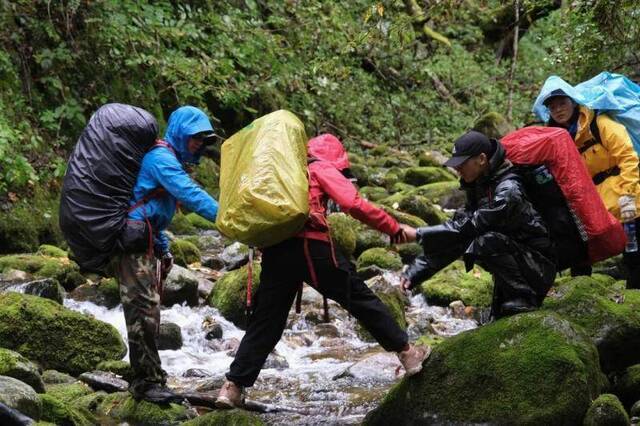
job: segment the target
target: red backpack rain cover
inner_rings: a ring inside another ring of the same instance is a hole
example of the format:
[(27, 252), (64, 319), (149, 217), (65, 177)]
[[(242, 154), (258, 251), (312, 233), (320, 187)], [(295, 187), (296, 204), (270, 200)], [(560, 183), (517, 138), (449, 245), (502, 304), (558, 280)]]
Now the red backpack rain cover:
[(607, 211), (596, 189), (570, 134), (565, 129), (544, 127), (527, 127), (506, 135), (501, 141), (506, 151), (507, 158), (516, 165), (545, 165), (553, 176), (571, 208), (583, 225), (588, 237), (587, 241), (589, 260), (593, 263), (619, 254), (624, 250), (626, 239), (621, 223)]

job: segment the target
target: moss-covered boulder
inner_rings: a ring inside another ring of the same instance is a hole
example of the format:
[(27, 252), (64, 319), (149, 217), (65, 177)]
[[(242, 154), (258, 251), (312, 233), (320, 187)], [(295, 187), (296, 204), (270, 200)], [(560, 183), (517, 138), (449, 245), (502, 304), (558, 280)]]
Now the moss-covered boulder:
[(408, 243), (404, 244), (396, 245), (396, 249), (401, 258), (403, 264), (410, 264), (414, 259), (423, 254), (423, 249), (421, 245), (417, 243)]
[(77, 381), (73, 376), (54, 370), (45, 370), (42, 374), (42, 379), (46, 385), (68, 383), (73, 383)]
[(628, 368), (616, 378), (612, 391), (616, 395), (618, 396), (625, 407), (630, 408), (636, 401), (640, 401), (640, 364), (636, 364)]
[(168, 425), (176, 425), (195, 416), (194, 413), (187, 409), (185, 406), (176, 404), (160, 405), (145, 401), (137, 401), (127, 392), (118, 392), (106, 396), (97, 407), (97, 415), (104, 417), (108, 417), (118, 422), (126, 422), (132, 424), (143, 426)]
[(25, 383), (31, 386), (36, 392), (41, 393), (45, 390), (41, 374), (37, 366), (18, 353), (7, 349), (0, 348), (0, 376), (5, 376), (12, 377)]
[(400, 270), (402, 267), (402, 262), (400, 257), (397, 253), (387, 249), (375, 247), (377, 248), (372, 248), (365, 251), (357, 258), (357, 269), (359, 270), (374, 265), (383, 269), (396, 270)]
[(62, 258), (68, 257), (68, 253), (64, 250), (55, 246), (47, 244), (42, 244), (38, 249), (37, 254), (40, 254), (46, 256)]
[(219, 184), (220, 166), (212, 159), (207, 157), (203, 157), (200, 162), (200, 163), (195, 169), (194, 177), (197, 182), (200, 183), (204, 190), (215, 198), (219, 199)]
[(362, 196), (368, 200), (373, 201), (377, 201), (385, 198), (389, 195), (386, 189), (381, 187), (368, 186), (361, 188), (359, 192)]
[(102, 371), (111, 372), (120, 376), (126, 381), (130, 381), (134, 376), (133, 368), (131, 366), (128, 362), (121, 360), (112, 360), (110, 361), (104, 361), (98, 364), (96, 368), (97, 370)]
[(599, 369), (598, 354), (589, 337), (566, 319), (550, 312), (534, 312), (506, 318), (477, 329), (462, 333), (446, 340), (436, 346), (420, 373), (404, 380), (391, 389), (379, 407), (367, 415), (364, 425), (387, 425), (391, 418), (398, 425), (420, 424), (477, 423), (530, 425), (553, 424), (580, 424), (593, 399), (598, 396), (606, 380)]
[(410, 195), (403, 198), (399, 203), (398, 208), (402, 211), (418, 217), (425, 221), (429, 225), (436, 225), (442, 223), (448, 219), (447, 215), (439, 208), (429, 202), (427, 198), (419, 195)]
[(100, 306), (104, 306), (111, 309), (117, 306), (120, 302), (119, 284), (115, 278), (102, 278), (96, 283), (90, 283), (83, 284), (74, 289), (70, 294), (70, 297), (79, 301), (90, 301)]
[(4, 272), (11, 269), (24, 271), (29, 273), (36, 277), (47, 278), (54, 278), (68, 291), (72, 290), (77, 286), (87, 281), (79, 272), (79, 266), (67, 258), (61, 258), (35, 254), (19, 254), (19, 255), (0, 256), (0, 273)]
[(386, 235), (380, 232), (370, 228), (363, 228), (365, 229), (358, 230), (356, 234), (356, 245), (354, 253), (354, 256), (359, 256), (363, 252), (371, 248), (380, 247), (388, 247), (389, 243), (389, 237)]
[(443, 158), (442, 154), (437, 154), (432, 151), (422, 152), (418, 157), (418, 165), (422, 167), (438, 167), (442, 166), (443, 162)]
[(369, 168), (364, 164), (352, 164), (350, 168), (353, 175), (357, 180), (357, 184), (361, 187), (363, 187), (369, 184)]
[[(246, 329), (246, 301), (247, 279), (248, 275), (247, 266), (241, 268), (227, 273), (217, 281), (207, 300), (208, 304), (218, 309), (224, 317), (242, 329)], [(259, 280), (261, 268), (259, 263), (254, 263), (253, 278), (253, 290), (254, 294), (259, 285)]]
[(479, 118), (474, 125), (472, 129), (485, 134), (488, 138), (500, 139), (509, 133), (515, 130), (515, 128), (511, 123), (510, 124), (502, 114), (495, 112), (488, 112)]
[(427, 300), (430, 304), (448, 307), (451, 302), (456, 300), (460, 300), (467, 306), (486, 307), (491, 305), (493, 288), (493, 283), (491, 275), (480, 267), (476, 265), (471, 271), (466, 272), (464, 262), (460, 261), (456, 261), (451, 264), (426, 281), (421, 284), (421, 290)]
[(204, 230), (213, 230), (217, 229), (215, 223), (210, 221), (195, 213), (190, 213), (186, 215), (186, 219), (192, 224), (194, 228)]
[(640, 290), (624, 290), (624, 283), (615, 281), (609, 277), (602, 275), (591, 277), (579, 277), (563, 280), (558, 280), (553, 292), (545, 300), (543, 307), (554, 311), (564, 316), (583, 327), (598, 347), (603, 372), (620, 371), (632, 365), (640, 363)]
[(228, 411), (214, 411), (183, 423), (182, 426), (261, 426), (265, 424), (259, 416), (255, 414), (242, 410), (230, 410)]
[(112, 326), (97, 320), (90, 316), (69, 310), (52, 301), (38, 297), (14, 293), (0, 294), (0, 345), (18, 352), (29, 359), (37, 362), (45, 368), (50, 368), (76, 375), (92, 370), (100, 361), (121, 359), (126, 353), (126, 348), (118, 331)]
[(345, 256), (349, 257), (353, 254), (356, 247), (356, 229), (360, 226), (358, 221), (343, 213), (332, 213), (327, 218), (332, 239), (337, 249), (341, 250)]
[(397, 182), (390, 187), (390, 193), (393, 194), (405, 192), (409, 192), (411, 190), (415, 189), (415, 186), (402, 182)]
[(184, 235), (195, 234), (197, 231), (196, 227), (190, 221), (185, 214), (181, 213), (176, 213), (173, 218), (171, 223), (168, 228), (172, 232), (177, 235)]
[[(388, 309), (391, 315), (402, 330), (406, 329), (407, 325), (405, 312), (408, 302), (407, 298), (399, 287), (391, 285), (384, 277), (379, 276), (367, 281), (368, 286), (385, 305)], [(359, 323), (357, 330), (358, 334), (362, 340), (374, 342), (375, 340), (363, 326)]]
[(0, 293), (8, 292), (12, 291), (25, 294), (28, 294), (52, 300), (62, 305), (65, 292), (56, 279), (52, 278), (43, 278), (27, 282), (15, 281), (0, 282)]
[(416, 186), (420, 186), (438, 182), (455, 181), (455, 176), (447, 169), (443, 167), (413, 167), (406, 170), (403, 182)]
[(411, 226), (415, 228), (427, 226), (427, 223), (422, 219), (418, 217), (411, 214), (399, 211), (395, 208), (382, 205), (380, 207), (397, 221), (402, 224), (406, 224)]
[(40, 419), (42, 408), (42, 404), (38, 395), (31, 386), (19, 380), (12, 377), (4, 376), (0, 375), (0, 402), (11, 408), (12, 408), (35, 420)]
[(41, 420), (52, 423), (56, 425), (85, 426), (90, 426), (99, 424), (97, 420), (90, 411), (85, 408), (79, 408), (74, 406), (69, 402), (64, 402), (49, 394), (44, 394), (39, 396), (42, 406), (42, 411)]
[(191, 242), (183, 239), (176, 239), (170, 242), (170, 250), (174, 257), (175, 263), (182, 266), (187, 266), (192, 263), (199, 262), (201, 258), (201, 253), (197, 246)]
[(615, 395), (609, 394), (602, 394), (592, 403), (587, 412), (584, 419), (584, 426), (626, 426), (630, 425), (630, 420), (621, 403)]
[(458, 181), (443, 181), (420, 186), (409, 192), (410, 195), (420, 195), (426, 197), (430, 202), (435, 203), (445, 208), (455, 209), (464, 205), (466, 198), (465, 193), (459, 189), (460, 185)]

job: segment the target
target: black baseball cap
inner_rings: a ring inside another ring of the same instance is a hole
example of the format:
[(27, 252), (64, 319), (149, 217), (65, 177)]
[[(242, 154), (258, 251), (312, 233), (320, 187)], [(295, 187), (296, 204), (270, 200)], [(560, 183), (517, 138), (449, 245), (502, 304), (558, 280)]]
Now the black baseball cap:
[(556, 89), (547, 94), (543, 101), (543, 105), (547, 106), (550, 100), (556, 97), (569, 97), (564, 90), (560, 89)]
[(489, 156), (493, 150), (493, 147), (489, 138), (482, 133), (472, 130), (463, 135), (454, 142), (452, 157), (444, 163), (445, 166), (454, 168), (459, 166), (471, 157), (484, 153)]

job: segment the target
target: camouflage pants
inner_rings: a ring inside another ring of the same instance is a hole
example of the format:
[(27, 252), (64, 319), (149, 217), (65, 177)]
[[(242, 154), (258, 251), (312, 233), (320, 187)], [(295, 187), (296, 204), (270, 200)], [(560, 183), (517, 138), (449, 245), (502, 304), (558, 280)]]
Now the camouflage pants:
[(160, 297), (157, 291), (155, 281), (156, 259), (143, 254), (125, 254), (117, 257), (114, 261), (115, 275), (119, 285), (120, 295), (123, 306), (128, 336), (130, 362), (136, 376), (130, 385), (132, 393), (142, 393), (150, 383), (166, 383), (166, 372), (162, 369), (157, 347), (157, 342), (160, 320)]

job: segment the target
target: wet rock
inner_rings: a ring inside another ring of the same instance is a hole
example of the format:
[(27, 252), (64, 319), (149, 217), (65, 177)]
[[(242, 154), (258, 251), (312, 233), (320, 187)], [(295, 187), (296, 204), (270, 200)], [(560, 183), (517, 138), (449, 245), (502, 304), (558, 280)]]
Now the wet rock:
[(145, 401), (137, 401), (127, 392), (119, 392), (107, 395), (97, 407), (97, 414), (106, 418), (110, 418), (118, 422), (127, 422), (133, 424), (146, 425), (169, 424), (176, 424), (194, 417), (196, 413), (182, 405), (172, 404), (159, 405)]
[(0, 376), (6, 376), (14, 378), (23, 382), (31, 386), (36, 392), (41, 393), (45, 391), (44, 384), (38, 367), (27, 359), (18, 353), (7, 349), (0, 348)]
[(406, 244), (401, 244), (396, 246), (396, 249), (401, 258), (403, 264), (409, 264), (413, 262), (417, 257), (423, 255), (423, 250), (421, 245), (417, 243), (408, 243)]
[(207, 346), (215, 352), (229, 351), (233, 353), (236, 351), (239, 346), (240, 342), (237, 338), (231, 338), (230, 339), (220, 340), (214, 340), (207, 343)]
[(101, 306), (107, 307), (109, 309), (115, 308), (120, 302), (119, 286), (117, 282), (114, 278), (104, 278), (95, 283), (87, 283), (79, 286), (70, 293), (71, 298), (78, 301), (89, 301)]
[(256, 415), (243, 410), (237, 410), (221, 411), (217, 411), (211, 412), (184, 423), (183, 426), (261, 426), (265, 423)]
[(199, 249), (196, 245), (189, 241), (184, 239), (176, 239), (170, 242), (170, 251), (174, 257), (175, 264), (185, 267), (192, 263), (198, 262), (200, 261), (201, 253)]
[(396, 371), (401, 365), (396, 355), (393, 353), (384, 352), (386, 353), (379, 353), (367, 356), (349, 367), (342, 373), (333, 378), (334, 380), (347, 377), (353, 378), (359, 381), (373, 382), (377, 383), (382, 382), (392, 382), (396, 380)]
[(134, 375), (133, 369), (129, 363), (125, 361), (119, 360), (111, 361), (106, 361), (102, 362), (97, 365), (96, 369), (100, 371), (110, 372), (115, 374), (121, 377), (125, 380), (129, 382), (133, 379)]
[(379, 407), (367, 415), (364, 425), (388, 425), (388, 419), (402, 419), (407, 424), (421, 424), (425, 422), (457, 423), (544, 424), (580, 424), (588, 408), (607, 383), (600, 370), (597, 351), (590, 339), (581, 329), (558, 315), (548, 312), (533, 312), (506, 318), (448, 339), (435, 347), (421, 372), (393, 387)]
[(515, 130), (514, 126), (501, 114), (493, 111), (485, 114), (479, 118), (473, 126), (473, 130), (479, 131), (487, 136), (498, 140), (503, 138), (507, 134)]
[(633, 405), (630, 410), (630, 415), (633, 417), (640, 417), (640, 399), (633, 404)]
[(179, 235), (190, 235), (196, 233), (196, 229), (187, 218), (185, 214), (178, 212), (174, 216), (168, 228), (172, 233)]
[(66, 258), (58, 258), (34, 254), (21, 254), (17, 255), (0, 256), (0, 273), (13, 269), (27, 272), (37, 278), (54, 278), (68, 291), (85, 282), (85, 278), (79, 273), (79, 267), (73, 262)]
[(235, 270), (241, 267), (247, 263), (249, 259), (249, 247), (239, 242), (235, 242), (225, 248), (218, 258), (223, 262), (225, 270), (230, 271)]
[(14, 292), (32, 295), (52, 300), (59, 304), (63, 304), (64, 290), (56, 280), (52, 278), (46, 278), (33, 281), (21, 282), (0, 282), (0, 292)]
[(202, 262), (201, 262), (203, 266), (210, 268), (214, 270), (222, 270), (225, 266), (224, 262), (218, 257), (220, 256), (208, 256), (204, 255), (202, 258)]
[(583, 327), (592, 339), (598, 349), (602, 368), (605, 373), (621, 370), (635, 364), (640, 364), (640, 296), (640, 290), (624, 290), (624, 282), (616, 282), (612, 278), (602, 275), (595, 275), (591, 277), (580, 277), (561, 279), (557, 280), (552, 294), (546, 298), (543, 307), (556, 312)]
[(461, 300), (458, 300), (454, 301), (449, 304), (449, 308), (451, 308), (453, 317), (455, 318), (464, 319), (467, 317), (465, 310), (466, 310), (466, 306), (464, 304)]
[(164, 284), (162, 296), (162, 305), (169, 307), (178, 304), (186, 303), (189, 306), (198, 306), (199, 297), (198, 290), (198, 279), (192, 272), (175, 264), (167, 277)]
[(358, 276), (363, 280), (368, 280), (375, 277), (383, 275), (387, 270), (383, 269), (376, 265), (371, 265), (358, 269), (357, 272)]
[(0, 403), (0, 424), (11, 426), (30, 426), (36, 424), (34, 420), (27, 416), (26, 416), (17, 410), (10, 407), (1, 402)]
[(213, 373), (205, 369), (196, 368), (192, 368), (185, 371), (182, 376), (184, 377), (191, 378), (201, 378), (212, 377)]
[(183, 344), (182, 335), (180, 327), (174, 323), (166, 322), (160, 324), (160, 329), (158, 337), (158, 350), (176, 350), (181, 348)]
[(332, 213), (327, 218), (330, 230), (331, 237), (335, 245), (336, 250), (340, 250), (345, 256), (349, 257), (353, 254), (356, 247), (356, 230), (358, 227), (358, 221), (343, 213)]
[(626, 408), (630, 408), (636, 401), (640, 400), (640, 363), (627, 368), (619, 377), (616, 377), (612, 391), (621, 401)]
[(466, 305), (479, 307), (490, 306), (491, 302), (493, 287), (492, 276), (477, 265), (470, 272), (466, 272), (463, 261), (455, 261), (428, 280), (422, 283), (420, 287), (429, 304), (441, 306), (448, 306), (452, 302), (459, 300)]
[(267, 358), (263, 367), (264, 368), (270, 368), (278, 370), (284, 370), (289, 368), (289, 365), (287, 361), (284, 357), (280, 355), (275, 353), (271, 353)]
[(114, 373), (102, 371), (85, 372), (77, 378), (91, 387), (94, 391), (104, 391), (108, 393), (119, 392), (123, 392), (127, 390), (129, 386), (128, 382), (117, 377)]
[(588, 426), (626, 426), (630, 424), (630, 420), (621, 403), (615, 395), (609, 394), (602, 394), (590, 406), (585, 416), (583, 425)]
[(9, 268), (4, 271), (0, 276), (0, 281), (6, 281), (13, 282), (11, 281), (23, 282), (27, 281), (32, 277), (27, 272)]
[[(402, 291), (398, 286), (394, 286), (383, 276), (378, 276), (366, 282), (368, 286), (385, 305), (393, 318), (402, 330), (407, 329), (407, 324), (405, 310), (408, 300)], [(359, 322), (356, 332), (361, 339), (367, 341), (375, 341), (368, 331)]]
[(404, 182), (411, 185), (418, 186), (446, 181), (454, 181), (456, 178), (450, 171), (443, 167), (412, 167), (406, 170), (404, 178)]
[(319, 324), (315, 326), (313, 330), (315, 334), (319, 337), (326, 337), (335, 338), (340, 337), (340, 332), (337, 326), (331, 323), (322, 323), (324, 324)]
[(119, 360), (126, 354), (126, 347), (119, 333), (113, 326), (97, 320), (88, 315), (72, 311), (52, 301), (34, 296), (12, 293), (0, 294), (0, 341), (3, 347), (18, 351), (27, 358), (38, 363), (46, 369), (54, 369), (74, 375), (93, 370), (98, 363), (105, 360)]
[[(237, 270), (231, 271), (218, 280), (207, 300), (208, 304), (218, 309), (224, 318), (233, 323), (238, 327), (242, 329), (246, 329), (246, 298), (247, 280), (248, 274), (246, 266)], [(259, 288), (259, 278), (261, 269), (260, 264), (256, 262), (253, 269), (253, 293)]]
[(356, 235), (356, 247), (354, 252), (354, 256), (359, 256), (360, 254), (368, 249), (378, 247), (389, 247), (389, 237), (386, 235), (376, 230), (370, 229), (358, 229)]
[(43, 382), (47, 385), (56, 384), (67, 384), (76, 382), (76, 379), (68, 374), (59, 372), (55, 370), (45, 370), (42, 374), (42, 378)]
[(374, 265), (383, 269), (394, 270), (400, 270), (402, 267), (402, 262), (399, 255), (396, 253), (384, 248), (373, 248), (365, 251), (358, 257), (357, 266), (358, 271), (366, 267)]
[(205, 339), (210, 340), (217, 339), (221, 339), (223, 336), (223, 330), (222, 326), (211, 317), (206, 317), (203, 323), (203, 328), (205, 332)]
[(290, 346), (297, 347), (308, 347), (313, 343), (313, 339), (309, 335), (305, 334), (296, 334), (294, 335), (286, 335), (282, 337), (282, 340)]
[(16, 410), (29, 417), (36, 420), (40, 419), (42, 409), (42, 405), (38, 396), (32, 387), (25, 383), (12, 377), (0, 376), (0, 402), (11, 408)]
[(210, 392), (214, 391), (216, 392), (220, 390), (227, 378), (223, 374), (217, 377), (207, 378), (201, 381), (200, 380), (195, 388), (196, 392)]

